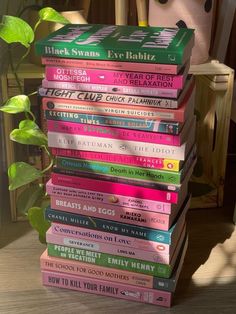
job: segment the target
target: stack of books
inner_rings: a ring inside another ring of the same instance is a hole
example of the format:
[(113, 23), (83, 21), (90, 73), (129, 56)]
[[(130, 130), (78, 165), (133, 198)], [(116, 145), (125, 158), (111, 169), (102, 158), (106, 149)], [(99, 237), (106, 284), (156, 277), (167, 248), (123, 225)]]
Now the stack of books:
[(47, 233), (47, 249), (41, 257), (41, 270), (44, 285), (59, 287), (170, 307), (187, 248), (186, 214), (190, 204), (188, 184), (196, 158), (195, 135), (196, 120), (194, 114), (194, 80), (188, 74), (189, 64), (194, 38), (194, 30), (168, 28), (102, 25), (67, 25), (36, 44), (36, 50), (42, 57), (42, 62), (45, 66), (45, 77), (39, 90), (47, 122), (49, 146), (55, 158), (55, 165), (46, 189), (51, 198), (51, 206), (46, 209), (45, 216), (52, 223)]

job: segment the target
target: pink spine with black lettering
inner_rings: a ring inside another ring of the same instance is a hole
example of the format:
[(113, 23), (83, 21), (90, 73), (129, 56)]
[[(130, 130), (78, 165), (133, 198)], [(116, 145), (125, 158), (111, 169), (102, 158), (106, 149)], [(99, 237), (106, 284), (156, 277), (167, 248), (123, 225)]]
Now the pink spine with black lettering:
[(88, 229), (77, 226), (69, 225), (65, 225), (60, 223), (52, 222), (51, 225), (51, 229), (52, 233), (67, 236), (72, 236), (78, 239), (90, 240), (94, 240), (100, 242), (108, 244), (117, 245), (121, 245), (127, 248), (133, 248), (141, 250), (155, 252), (162, 255), (172, 255), (176, 246), (181, 233), (183, 233), (183, 228), (184, 220), (182, 225), (181, 223), (178, 231), (170, 244), (159, 242), (155, 242), (150, 240), (146, 240), (138, 238), (121, 235), (113, 233), (96, 230)]
[(96, 161), (100, 161), (127, 165), (131, 165), (140, 167), (158, 169), (163, 169), (171, 171), (179, 171), (181, 167), (180, 164), (181, 164), (179, 160), (159, 158), (148, 157), (143, 157), (132, 155), (125, 155), (109, 153), (98, 152), (86, 151), (74, 150), (70, 149), (52, 148), (51, 151), (52, 155), (56, 156), (60, 156), (76, 158)]
[(105, 69), (116, 70), (131, 71), (135, 71), (155, 73), (172, 74), (177, 75), (180, 69), (180, 65), (169, 64), (149, 63), (125, 62), (102, 60), (90, 60), (62, 58), (48, 57), (42, 57), (42, 64), (45, 65), (67, 66), (70, 67), (79, 67), (95, 69)]
[(121, 270), (95, 265), (91, 265), (87, 263), (66, 259), (54, 257), (48, 255), (47, 250), (45, 250), (40, 257), (40, 266), (41, 270), (56, 271), (84, 277), (87, 276), (92, 278), (111, 281), (112, 280), (122, 283), (137, 286), (149, 288), (153, 288), (154, 283), (153, 276)]
[(185, 139), (185, 136), (179, 135), (163, 134), (165, 133), (148, 132), (136, 130), (127, 129), (110, 127), (104, 126), (99, 126), (77, 123), (72, 122), (62, 121), (47, 120), (47, 130), (51, 132), (58, 132), (63, 133), (97, 137), (114, 139), (125, 140), (129, 140), (141, 142), (147, 142), (155, 144), (160, 144), (178, 146), (182, 145)]
[(42, 270), (41, 272), (43, 285), (68, 289), (74, 290), (101, 295), (114, 297), (137, 302), (153, 304), (165, 307), (171, 307), (172, 293), (170, 292), (153, 289), (145, 288), (123, 284), (123, 285), (119, 283), (95, 279), (92, 279), (88, 277), (80, 277), (76, 275), (71, 275), (63, 273)]
[(171, 203), (178, 203), (179, 193), (177, 192), (172, 192), (164, 190), (158, 190), (150, 188), (139, 186), (130, 185), (121, 183), (107, 181), (87, 178), (56, 173), (53, 172), (51, 175), (52, 183), (57, 185), (61, 185), (71, 187), (96, 191), (134, 197), (142, 198), (157, 201)]
[(87, 216), (91, 216), (103, 219), (107, 219), (128, 224), (140, 226), (157, 229), (167, 231), (171, 226), (179, 210), (173, 211), (170, 215), (159, 213), (157, 213), (130, 208), (105, 204), (101, 205), (101, 203), (93, 201), (88, 201), (80, 199), (74, 199), (56, 196), (51, 196), (51, 208), (68, 212)]
[(153, 88), (145, 87), (126, 86), (112, 85), (100, 84), (82, 83), (78, 83), (58, 81), (50, 81), (46, 79), (42, 79), (42, 87), (47, 88), (53, 88), (73, 90), (81, 91), (96, 92), (108, 93), (119, 94), (131, 95), (148, 96), (163, 97), (168, 98), (172, 98), (177, 99), (182, 89)]
[[(173, 204), (164, 202), (160, 202), (146, 199), (143, 199), (135, 197), (125, 196), (117, 194), (112, 194), (84, 189), (80, 189), (71, 187), (67, 187), (62, 185), (57, 185), (52, 183), (51, 178), (46, 185), (46, 191), (48, 195), (53, 196), (69, 197), (70, 198), (83, 199), (89, 201), (93, 200), (100, 203), (101, 205), (106, 204), (111, 204), (115, 206), (120, 206), (139, 209), (141, 210), (169, 214), (173, 211), (175, 211), (179, 208), (179, 204)], [(181, 193), (185, 195), (183, 195), (183, 200), (186, 196), (185, 193)]]
[(45, 72), (45, 76), (47, 80), (52, 81), (58, 81), (79, 83), (83, 84), (84, 83), (115, 85), (124, 86), (147, 87), (163, 88), (178, 89), (182, 89), (184, 85), (186, 77), (186, 73), (178, 75), (164, 74), (145, 72), (137, 72), (121, 71), (101, 69), (91, 69), (71, 67), (50, 66), (46, 66)]
[(102, 242), (95, 241), (90, 239), (91, 240), (86, 240), (80, 239), (70, 236), (66, 236), (55, 234), (49, 229), (46, 234), (46, 239), (47, 243), (55, 244), (84, 249), (87, 249), (91, 251), (99, 252), (127, 257), (131, 257), (136, 259), (165, 264), (171, 265), (173, 267), (173, 263), (171, 260), (172, 256), (167, 254), (161, 254), (157, 252), (151, 251), (146, 251), (139, 249), (133, 248), (129, 248), (119, 245), (115, 244), (110, 244)]

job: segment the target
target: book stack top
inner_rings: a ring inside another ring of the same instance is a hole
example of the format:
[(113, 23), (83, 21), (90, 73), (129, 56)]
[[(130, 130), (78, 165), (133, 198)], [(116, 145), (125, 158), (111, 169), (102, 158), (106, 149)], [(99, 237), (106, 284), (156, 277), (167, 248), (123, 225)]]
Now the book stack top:
[(89, 24), (77, 25), (69, 24), (48, 36), (44, 39), (37, 41), (35, 45), (36, 53), (43, 56), (51, 56), (65, 58), (73, 58), (99, 60), (128, 61), (133, 62), (151, 63), (184, 64), (189, 58), (194, 42), (194, 30), (183, 28), (172, 28), (154, 27), (142, 28), (134, 26), (98, 25), (93, 25)]

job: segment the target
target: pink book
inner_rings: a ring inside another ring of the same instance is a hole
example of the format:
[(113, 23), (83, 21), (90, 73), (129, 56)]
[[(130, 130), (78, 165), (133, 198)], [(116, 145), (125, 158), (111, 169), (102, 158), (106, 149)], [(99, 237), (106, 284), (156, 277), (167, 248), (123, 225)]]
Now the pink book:
[(71, 275), (63, 273), (52, 271), (48, 271), (42, 270), (42, 281), (43, 285), (68, 289), (95, 294), (113, 297), (137, 302), (153, 304), (165, 307), (170, 307), (172, 299), (172, 293), (170, 292), (153, 289), (138, 287), (120, 283), (108, 281), (86, 277), (82, 277), (75, 275)]
[(140, 142), (146, 142), (156, 144), (160, 144), (177, 146), (181, 146), (187, 139), (189, 134), (189, 130), (192, 120), (193, 119), (189, 119), (184, 125), (179, 135), (152, 132), (148, 132), (123, 128), (116, 128), (107, 126), (93, 125), (63, 121), (51, 120), (47, 120), (47, 130), (50, 132), (57, 132), (61, 133), (74, 134), (86, 136), (92, 136), (102, 138), (106, 138), (124, 140), (124, 141), (128, 140)]
[(128, 140), (114, 139), (102, 137), (97, 137), (91, 136), (48, 131), (48, 146), (52, 148), (74, 149), (78, 150), (87, 151), (110, 153), (110, 152), (125, 155), (132, 155), (146, 157), (163, 158), (170, 159), (185, 160), (187, 157), (195, 141), (195, 133), (196, 121), (195, 116), (191, 122), (191, 128), (189, 131), (189, 135), (185, 142), (181, 146), (177, 146), (162, 144)]
[(178, 202), (179, 192), (175, 191), (173, 192), (166, 190), (158, 190), (150, 188), (139, 186), (130, 185), (126, 184), (95, 179), (91, 178), (81, 177), (63, 174), (52, 172), (51, 177), (53, 184), (60, 185), (77, 188), (114, 194), (120, 194), (124, 196), (128, 196), (142, 198), (161, 202), (174, 203), (176, 204)]
[(129, 118), (144, 119), (154, 121), (163, 121), (185, 122), (189, 118), (193, 116), (194, 112), (195, 96), (195, 92), (193, 92), (193, 85), (184, 98), (182, 103), (179, 109), (174, 110), (168, 109), (158, 109), (154, 107), (140, 107), (129, 105), (113, 104), (98, 102), (82, 102), (75, 100), (55, 98), (43, 98), (43, 109), (46, 110), (74, 112), (81, 114), (86, 114), (108, 116), (112, 116), (125, 118)]
[(127, 249), (134, 248), (139, 250), (155, 252), (155, 254), (162, 255), (168, 255), (173, 256), (175, 249), (180, 238), (183, 233), (185, 233), (186, 229), (185, 219), (182, 219), (180, 223), (175, 230), (175, 235), (172, 239), (170, 244), (165, 243), (161, 242), (156, 242), (148, 240), (116, 234), (109, 232), (100, 231), (96, 230), (88, 229), (82, 227), (62, 224), (54, 222), (51, 223), (51, 229), (52, 233), (64, 236), (71, 236), (76, 238), (90, 241), (94, 240), (98, 242), (106, 243), (108, 245), (122, 245)]
[(46, 234), (46, 242), (51, 244), (64, 245), (68, 247), (71, 247), (83, 249), (91, 251), (99, 252), (127, 257), (131, 257), (136, 259), (165, 264), (169, 265), (173, 268), (177, 257), (183, 242), (185, 236), (185, 232), (181, 234), (180, 238), (174, 252), (173, 257), (167, 254), (163, 254), (155, 253), (151, 251), (146, 251), (134, 248), (127, 249), (127, 247), (120, 245), (114, 245), (101, 242), (93, 240), (87, 240), (79, 239), (73, 236), (66, 236), (55, 234), (49, 229)]
[(154, 278), (155, 277), (143, 274), (138, 274), (124, 270), (114, 269), (102, 266), (95, 265), (91, 265), (87, 263), (55, 257), (49, 256), (46, 249), (40, 257), (40, 266), (41, 270), (54, 271), (76, 275), (84, 277), (88, 277), (103, 280), (107, 280), (109, 283), (112, 279), (119, 283), (129, 284), (130, 285), (139, 286), (145, 288), (153, 288), (154, 284)]
[(79, 214), (87, 216), (91, 216), (103, 219), (107, 219), (124, 223), (167, 231), (173, 223), (178, 213), (178, 210), (174, 211), (170, 214), (156, 213), (154, 212), (144, 211), (137, 209), (125, 207), (117, 206), (110, 204), (105, 204), (101, 205), (101, 203), (94, 201), (90, 201), (79, 199), (74, 199), (63, 197), (55, 196), (51, 196), (50, 200), (51, 204), (51, 208), (72, 213)]
[(46, 57), (42, 57), (42, 65), (60, 66), (73, 67), (78, 67), (94, 69), (107, 69), (112, 70), (131, 71), (135, 71), (155, 73), (172, 74), (177, 75), (181, 70), (183, 66), (182, 65), (150, 63), (125, 62), (116, 61), (96, 60), (71, 59), (67, 58)]
[(101, 69), (94, 69), (84, 68), (70, 67), (50, 66), (46, 66), (45, 73), (46, 80), (53, 81), (71, 82), (84, 84), (82, 83), (102, 84), (124, 86), (147, 87), (157, 88), (182, 89), (184, 85), (188, 71), (190, 65), (187, 65), (181, 74), (176, 75), (155, 73), (146, 72), (137, 72), (121, 71)]
[(72, 199), (83, 199), (89, 201), (94, 201), (98, 202), (103, 206), (104, 204), (124, 207), (133, 208), (155, 212), (169, 214), (173, 211), (177, 211), (180, 207), (187, 195), (187, 186), (183, 189), (181, 194), (179, 196), (179, 200), (177, 204), (173, 204), (164, 202), (154, 201), (146, 199), (136, 198), (138, 197), (122, 196), (124, 195), (106, 193), (84, 189), (80, 189), (66, 186), (53, 184), (51, 178), (46, 185), (46, 191), (48, 195), (53, 196), (68, 197)]
[(159, 113), (161, 118), (163, 118), (162, 111), (157, 109), (172, 109), (168, 111), (165, 111), (168, 116), (174, 116), (175, 109), (179, 108), (182, 104), (185, 96), (194, 83), (194, 79), (192, 75), (189, 75), (183, 88), (178, 98), (177, 99), (173, 99), (162, 97), (139, 96), (131, 95), (107, 93), (74, 90), (53, 88), (46, 88), (40, 87), (38, 90), (39, 95), (41, 96), (57, 98), (71, 99), (76, 100), (82, 103), (85, 102), (92, 103), (90, 102), (95, 102), (110, 103), (124, 105), (132, 105), (137, 107), (141, 106), (150, 107), (155, 107)]
[(152, 96), (159, 97), (172, 98), (177, 99), (182, 89), (158, 88), (140, 87), (130, 86), (110, 85), (102, 84), (80, 83), (67, 82), (57, 81), (50, 81), (46, 79), (42, 79), (42, 87), (47, 88), (54, 88), (72, 90), (92, 92), (110, 93), (117, 94), (133, 95), (146, 96)]
[(97, 152), (87, 151), (73, 150), (69, 149), (51, 148), (51, 152), (53, 156), (60, 156), (69, 157), (88, 160), (101, 161), (115, 163), (127, 165), (131, 165), (140, 167), (156, 169), (160, 169), (172, 171), (180, 171), (183, 164), (183, 160), (182, 162), (178, 160), (172, 159), (156, 158), (148, 157), (150, 158), (129, 155), (125, 155), (109, 153)]
[[(153, 188), (130, 184), (114, 182), (109, 180), (101, 179), (96, 179), (89, 177), (81, 176), (77, 176), (52, 172), (51, 177), (51, 183), (54, 185), (69, 187), (82, 190), (89, 190), (94, 191), (100, 193), (105, 193), (112, 194), (112, 199), (110, 199), (109, 203), (117, 203), (117, 200), (121, 201), (121, 204), (125, 203), (125, 207), (130, 207), (135, 204), (137, 209), (137, 204), (131, 200), (128, 206), (124, 201), (119, 199), (116, 195), (121, 195), (127, 197), (129, 201), (130, 197), (134, 199), (141, 199), (155, 201), (167, 203), (171, 203), (178, 204), (177, 207), (181, 206), (183, 200), (183, 195), (186, 196), (188, 189), (188, 185), (191, 174), (195, 165), (196, 160), (191, 166), (188, 171), (181, 185), (160, 184), (158, 188)], [(144, 204), (146, 205), (146, 203), (140, 203), (140, 207), (139, 208), (144, 209)], [(153, 211), (155, 207), (151, 207)], [(78, 195), (77, 193), (72, 195)], [(85, 194), (83, 197), (87, 195)]]

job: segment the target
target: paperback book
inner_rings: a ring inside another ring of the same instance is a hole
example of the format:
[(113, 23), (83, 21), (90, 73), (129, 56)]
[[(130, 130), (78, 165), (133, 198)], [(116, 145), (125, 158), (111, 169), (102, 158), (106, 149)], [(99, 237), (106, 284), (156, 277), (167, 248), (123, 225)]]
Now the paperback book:
[(88, 68), (91, 69), (105, 69), (125, 71), (135, 71), (155, 73), (171, 74), (176, 75), (182, 71), (185, 66), (181, 65), (168, 64), (152, 63), (125, 62), (113, 61), (99, 60), (73, 59), (69, 58), (51, 57), (42, 57), (42, 64), (45, 65), (63, 66)]
[(183, 127), (184, 123), (178, 122), (159, 120), (153, 120), (130, 118), (117, 117), (113, 116), (108, 116), (89, 114), (81, 114), (74, 112), (63, 111), (51, 110), (44, 110), (46, 120), (65, 121), (75, 123), (85, 124), (92, 125), (99, 125), (109, 127), (128, 129), (151, 132), (163, 133), (177, 135), (180, 133)]
[(60, 81), (50, 81), (46, 79), (43, 79), (42, 84), (42, 88), (60, 89), (75, 90), (81, 92), (95, 92), (108, 93), (129, 95), (142, 96), (146, 96), (159, 97), (177, 99), (181, 93), (182, 89), (180, 88), (176, 89), (170, 88), (165, 88), (145, 87), (117, 85), (100, 84), (84, 83), (83, 84), (79, 83)]
[(182, 232), (172, 255), (156, 253), (152, 251), (146, 251), (135, 248), (128, 248), (124, 246), (120, 245), (116, 245), (110, 244), (105, 243), (94, 240), (87, 240), (79, 239), (73, 236), (66, 236), (55, 234), (49, 229), (46, 235), (46, 239), (47, 243), (71, 247), (84, 250), (88, 250), (92, 252), (97, 252), (120, 256), (118, 257), (132, 258), (145, 261), (169, 265), (175, 265), (175, 263), (185, 237), (185, 232)]
[(177, 233), (179, 235), (183, 228), (185, 221), (186, 214), (189, 208), (190, 202), (190, 196), (186, 200), (182, 210), (179, 214), (173, 226), (167, 231), (131, 225), (113, 221), (111, 220), (98, 218), (90, 216), (85, 216), (83, 215), (70, 213), (53, 209), (51, 207), (47, 207), (45, 211), (45, 219), (53, 222), (57, 222), (81, 227), (114, 233), (120, 235), (137, 238), (145, 240), (148, 240), (160, 243), (171, 244)]
[(36, 42), (35, 47), (37, 53), (42, 56), (51, 56), (65, 58), (72, 58), (102, 60), (125, 61), (148, 63), (183, 64), (190, 58), (191, 52), (194, 42), (194, 30), (186, 28), (151, 27), (125, 26), (94, 24), (68, 24), (46, 37)]
[(94, 279), (105, 280), (109, 282), (113, 281), (133, 286), (155, 289), (159, 289), (165, 291), (174, 292), (182, 269), (183, 263), (187, 248), (188, 244), (188, 237), (186, 237), (183, 244), (179, 254), (173, 274), (170, 278), (164, 278), (151, 276), (143, 274), (136, 274), (136, 273), (123, 270), (119, 270), (110, 268), (71, 260), (67, 260), (62, 258), (54, 257), (49, 256), (46, 249), (42, 254), (40, 258), (40, 264), (41, 270), (52, 271), (74, 275), (84, 277), (88, 277), (93, 280)]
[(74, 171), (66, 170), (61, 169), (54, 167), (53, 171), (51, 175), (51, 179), (53, 184), (58, 185), (80, 189), (90, 190), (98, 192), (116, 194), (130, 197), (141, 198), (156, 201), (168, 203), (172, 203), (177, 204), (188, 188), (188, 183), (194, 167), (195, 165), (195, 161), (191, 166), (186, 175), (183, 182), (179, 185), (170, 184), (164, 183), (146, 183), (145, 181), (139, 182), (138, 180), (134, 180), (125, 178), (114, 178), (112, 181), (110, 176), (105, 176), (105, 175), (101, 178), (99, 175), (90, 173), (89, 175), (82, 172), (75, 173)]
[(89, 201), (94, 201), (99, 202), (102, 206), (105, 204), (117, 206), (121, 206), (131, 208), (133, 208), (155, 212), (169, 214), (179, 209), (183, 201), (187, 195), (187, 188), (183, 189), (181, 193), (177, 204), (167, 203), (168, 202), (155, 201), (138, 197), (125, 196), (120, 194), (114, 193), (106, 193), (98, 191), (94, 191), (87, 189), (83, 189), (54, 184), (53, 184), (51, 178), (46, 185), (46, 190), (47, 194), (51, 196), (68, 197), (72, 199), (83, 199)]
[(68, 212), (87, 216), (91, 216), (104, 219), (108, 219), (137, 226), (152, 228), (166, 231), (170, 229), (178, 213), (178, 210), (174, 211), (170, 214), (156, 213), (154, 212), (144, 211), (137, 209), (119, 206), (105, 204), (101, 205), (101, 203), (94, 201), (89, 202), (85, 200), (79, 199), (71, 199), (67, 197), (51, 196), (50, 200), (51, 208)]
[(153, 107), (130, 105), (116, 104), (96, 102), (82, 102), (75, 100), (66, 100), (59, 98), (48, 98), (44, 97), (42, 100), (44, 110), (62, 111), (69, 112), (74, 112), (79, 114), (98, 115), (104, 115), (110, 117), (114, 117), (114, 116), (126, 118), (131, 118), (151, 120), (162, 120), (180, 122), (184, 122), (187, 118), (192, 116), (194, 111), (194, 106), (195, 94), (193, 91), (193, 84), (185, 96), (182, 103), (180, 108), (175, 110), (161, 109), (157, 110), (157, 108)]
[(175, 109), (179, 108), (182, 103), (185, 96), (191, 87), (194, 81), (192, 75), (188, 75), (184, 87), (181, 91), (179, 96), (177, 99), (154, 97), (149, 96), (147, 97), (143, 96), (139, 96), (120, 94), (107, 93), (87, 91), (80, 91), (68, 89), (51, 88), (41, 87), (38, 90), (39, 96), (44, 96), (56, 98), (76, 100), (80, 102), (94, 102), (98, 103), (98, 102), (115, 104), (141, 106), (160, 108), (164, 108)]
[(79, 226), (67, 225), (61, 223), (53, 222), (51, 224), (51, 230), (53, 234), (65, 236), (71, 236), (81, 240), (88, 241), (95, 241), (109, 245), (125, 246), (126, 250), (135, 249), (151, 252), (155, 255), (161, 256), (173, 256), (175, 249), (180, 238), (182, 234), (186, 232), (186, 224), (181, 225), (179, 230), (172, 239), (170, 244), (141, 239), (118, 234), (109, 232), (92, 229), (87, 229)]
[(74, 149), (86, 151), (100, 152), (101, 150), (105, 153), (109, 153), (111, 152), (120, 154), (125, 155), (131, 155), (147, 157), (164, 158), (170, 159), (185, 160), (193, 145), (195, 141), (195, 135), (196, 119), (193, 119), (193, 122), (190, 128), (189, 132), (189, 136), (186, 140), (181, 146), (177, 146), (160, 144), (156, 144), (136, 141), (130, 140), (124, 141), (120, 139), (116, 139), (104, 138), (89, 136), (75, 134), (71, 134), (56, 132), (48, 131), (48, 143), (49, 147), (68, 149)]
[(79, 276), (54, 271), (50, 271), (42, 270), (42, 280), (43, 284), (47, 286), (67, 289), (90, 293), (100, 295), (109, 296), (126, 300), (157, 305), (165, 307), (170, 307), (172, 299), (172, 293), (171, 292), (134, 286), (113, 282), (109, 282), (104, 280), (93, 279), (91, 283), (91, 277), (77, 277)]
[(186, 78), (189, 67), (188, 64), (183, 70), (183, 72), (177, 75), (164, 74), (160, 74), (145, 72), (117, 71), (113, 70), (97, 69), (91, 69), (72, 67), (46, 66), (45, 72), (45, 76), (47, 80), (52, 81), (57, 81), (81, 83), (85, 83), (102, 84), (127, 86), (165, 88), (172, 88), (174, 89), (183, 88)]

